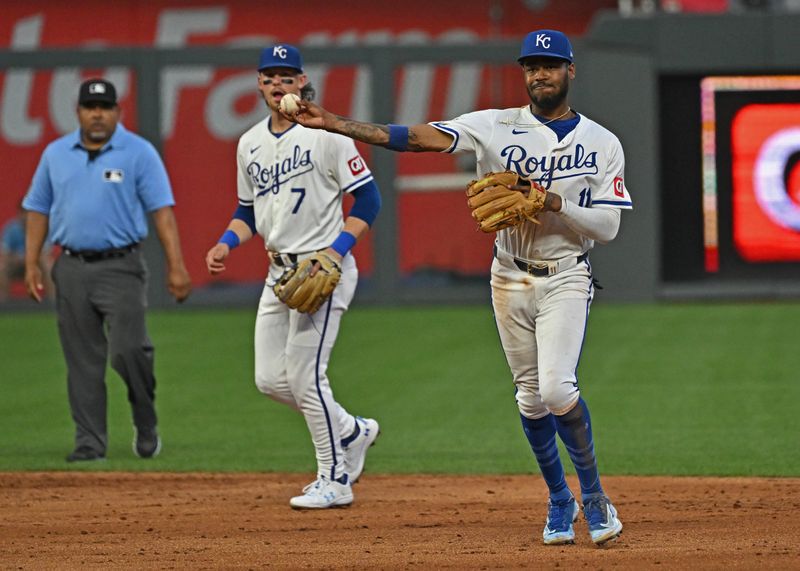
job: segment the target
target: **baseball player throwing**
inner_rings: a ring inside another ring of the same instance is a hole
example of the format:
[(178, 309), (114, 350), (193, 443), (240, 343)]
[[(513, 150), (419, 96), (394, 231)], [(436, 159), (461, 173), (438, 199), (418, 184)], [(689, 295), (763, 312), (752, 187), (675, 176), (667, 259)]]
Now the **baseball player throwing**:
[[(353, 502), (352, 484), (357, 481), (363, 469), (367, 450), (378, 436), (379, 426), (376, 420), (352, 416), (334, 398), (326, 371), (342, 318), (354, 295), (358, 274), (355, 260), (350, 250), (368, 230), (380, 208), (380, 195), (371, 173), (350, 138), (293, 124), (278, 112), (282, 98), (313, 98), (313, 91), (303, 70), (301, 54), (295, 47), (285, 44), (266, 47), (261, 54), (258, 70), (258, 88), (269, 109), (269, 116), (241, 136), (237, 151), (238, 183), (238, 207), (221, 240), (208, 251), (205, 262), (211, 275), (221, 274), (231, 251), (257, 233), (263, 236), (270, 260), (269, 275), (259, 303), (255, 329), (255, 381), (260, 392), (303, 413), (314, 444), (318, 469), (316, 479), (289, 501), (293, 508), (325, 508), (348, 505)], [(345, 221), (342, 215), (342, 194), (351, 192), (356, 201)]]
[(576, 73), (570, 41), (561, 31), (540, 29), (525, 36), (519, 59), (530, 104), (517, 108), (476, 111), (452, 120), (412, 126), (367, 124), (340, 117), (304, 101), (292, 118), (306, 127), (319, 128), (398, 151), (476, 152), (479, 179), (468, 187), (469, 206), (483, 231), (497, 231), (491, 275), (493, 309), (503, 348), (513, 375), (522, 425), (551, 494), (543, 539), (548, 545), (574, 542), (573, 524), (581, 510), (565, 480), (556, 442), (556, 434), (563, 440), (580, 480), (582, 506), (592, 541), (599, 545), (619, 536), (623, 526), (600, 483), (588, 408), (580, 393), (576, 374), (594, 289), (588, 254), (596, 241), (605, 243), (617, 236), (622, 210), (633, 206), (624, 182), (624, 159), (621, 144), (612, 133), (570, 107), (567, 94)]

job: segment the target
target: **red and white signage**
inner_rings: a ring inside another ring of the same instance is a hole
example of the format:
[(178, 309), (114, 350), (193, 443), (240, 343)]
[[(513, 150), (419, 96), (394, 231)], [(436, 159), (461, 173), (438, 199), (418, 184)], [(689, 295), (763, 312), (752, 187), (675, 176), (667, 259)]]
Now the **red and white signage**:
[[(169, 48), (206, 45), (259, 47), (277, 41), (303, 46), (370, 46), (395, 44), (436, 46), (500, 37), (522, 38), (532, 27), (558, 28), (576, 37), (583, 33), (596, 9), (616, 7), (616, 0), (566, 0), (533, 7), (523, 0), (504, 0), (499, 25), (488, 15), (498, 10), (495, 0), (438, 0), (407, 0), (400, 11), (395, 4), (356, 0), (342, 4), (335, 2), (296, 3), (291, 10), (281, 10), (277, 1), (223, 0), (195, 0), (189, 5), (181, 0), (117, 1), (85, 0), (77, 4), (56, 0), (40, 0), (34, 3), (14, 2), (4, 4), (0, 21), (0, 46), (14, 50), (63, 47), (150, 46)], [(161, 128), (164, 156), (177, 199), (176, 211), (189, 270), (197, 286), (211, 280), (204, 266), (204, 253), (218, 238), (236, 207), (235, 145), (239, 136), (265, 115), (264, 103), (257, 97), (255, 61), (242, 61), (240, 67), (225, 69), (205, 65), (165, 69), (161, 79)], [(0, 195), (0, 223), (14, 216), (46, 144), (77, 127), (74, 108), (79, 84), (88, 77), (102, 75), (116, 84), (126, 126), (136, 131), (137, 121), (135, 105), (138, 78), (127, 68), (88, 70), (65, 68), (47, 71), (18, 68), (0, 72), (0, 169), (3, 173), (3, 191)], [(527, 99), (514, 57), (502, 71), (470, 63), (443, 65), (416, 63), (398, 72), (396, 123), (411, 124), (450, 118), (474, 109), (518, 105)], [(491, 251), (490, 239), (474, 231), (460, 193), (416, 193), (400, 196), (400, 268), (404, 273), (425, 266), (470, 274), (487, 272), (487, 257), (475, 253)], [(353, 66), (325, 66), (310, 64), (305, 68), (322, 104), (334, 112), (368, 121), (369, 70)], [(452, 155), (406, 153), (398, 156), (398, 176), (408, 176), (464, 172)], [(266, 264), (260, 240), (253, 240), (238, 250), (228, 266), (226, 280), (262, 281)], [(435, 223), (425, 217), (428, 200), (452, 202), (452, 223), (436, 222), (436, 227), (449, 230), (422, 243)], [(358, 245), (359, 265), (367, 275), (372, 267), (369, 238)], [(369, 164), (370, 148), (359, 145), (360, 151)], [(417, 225), (431, 226), (421, 232)]]
[(748, 262), (761, 262), (800, 261), (800, 104), (749, 104), (739, 110), (732, 124), (733, 214), (733, 235), (736, 251)]

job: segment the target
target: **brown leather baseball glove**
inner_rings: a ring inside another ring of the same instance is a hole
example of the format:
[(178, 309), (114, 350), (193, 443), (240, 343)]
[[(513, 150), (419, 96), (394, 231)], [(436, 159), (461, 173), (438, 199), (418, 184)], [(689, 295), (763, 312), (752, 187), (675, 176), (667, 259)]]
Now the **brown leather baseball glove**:
[[(314, 313), (332, 294), (341, 277), (341, 267), (331, 256), (323, 251), (318, 251), (311, 256), (285, 269), (283, 273), (273, 287), (273, 291), (278, 298), (289, 307), (303, 313)], [(312, 277), (311, 272), (317, 262), (320, 267)]]
[(489, 233), (520, 224), (526, 220), (539, 224), (534, 215), (543, 209), (546, 195), (545, 189), (537, 183), (522, 178), (515, 172), (506, 171), (497, 173), (489, 172), (481, 179), (470, 182), (467, 187), (468, 205), (481, 231)]

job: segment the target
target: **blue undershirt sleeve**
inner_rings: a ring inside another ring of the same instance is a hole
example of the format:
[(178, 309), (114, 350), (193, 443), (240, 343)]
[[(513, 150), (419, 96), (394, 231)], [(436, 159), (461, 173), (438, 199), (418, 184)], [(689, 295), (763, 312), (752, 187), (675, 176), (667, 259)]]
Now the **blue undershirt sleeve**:
[(365, 221), (371, 227), (381, 207), (381, 197), (377, 186), (373, 179), (352, 191), (355, 201), (348, 215), (353, 216)]
[(233, 218), (236, 219), (241, 220), (247, 224), (254, 236), (257, 233), (256, 228), (254, 210), (254, 206), (245, 206), (239, 205), (234, 213)]

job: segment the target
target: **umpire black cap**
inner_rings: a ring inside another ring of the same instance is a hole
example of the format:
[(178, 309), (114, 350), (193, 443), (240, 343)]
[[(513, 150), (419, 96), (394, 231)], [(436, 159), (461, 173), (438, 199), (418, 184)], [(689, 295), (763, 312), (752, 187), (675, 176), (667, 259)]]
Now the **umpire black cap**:
[(114, 85), (110, 82), (104, 79), (95, 78), (88, 80), (81, 84), (79, 92), (78, 105), (85, 105), (91, 103), (105, 103), (113, 105), (117, 105), (117, 94)]

